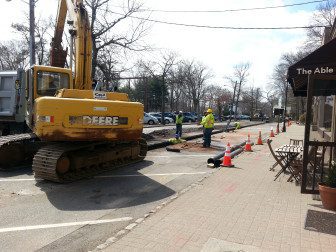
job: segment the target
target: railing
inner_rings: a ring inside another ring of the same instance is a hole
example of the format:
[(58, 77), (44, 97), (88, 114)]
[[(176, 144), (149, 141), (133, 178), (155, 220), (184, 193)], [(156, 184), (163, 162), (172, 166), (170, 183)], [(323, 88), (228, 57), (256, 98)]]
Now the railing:
[(318, 184), (324, 182), (329, 171), (333, 160), (335, 159), (336, 149), (336, 142), (329, 142), (309, 141), (304, 147), (303, 168), (301, 190), (302, 194), (303, 193), (319, 194), (318, 188)]

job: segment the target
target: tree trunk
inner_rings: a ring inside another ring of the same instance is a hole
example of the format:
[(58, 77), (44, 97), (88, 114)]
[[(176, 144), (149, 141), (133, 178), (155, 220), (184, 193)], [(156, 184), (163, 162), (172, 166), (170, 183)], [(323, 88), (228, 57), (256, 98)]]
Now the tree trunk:
[(234, 113), (235, 120), (237, 115), (237, 110), (239, 102), (239, 99), (241, 91), (241, 81), (238, 85), (238, 89), (236, 101), (235, 108), (235, 115)]

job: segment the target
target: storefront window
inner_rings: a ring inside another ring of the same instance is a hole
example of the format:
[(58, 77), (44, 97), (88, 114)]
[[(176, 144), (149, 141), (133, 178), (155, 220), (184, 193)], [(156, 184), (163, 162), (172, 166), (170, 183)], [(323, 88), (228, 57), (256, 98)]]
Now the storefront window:
[(324, 117), (323, 126), (326, 130), (330, 132), (331, 130), (332, 119), (333, 103), (333, 96), (327, 96), (326, 98), (325, 96), (324, 111)]

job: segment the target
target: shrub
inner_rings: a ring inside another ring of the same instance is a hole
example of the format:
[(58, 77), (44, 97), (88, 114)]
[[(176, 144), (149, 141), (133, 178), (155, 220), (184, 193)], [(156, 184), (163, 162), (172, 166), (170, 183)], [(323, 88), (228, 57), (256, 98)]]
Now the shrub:
[(335, 162), (332, 162), (332, 165), (330, 169), (325, 183), (326, 185), (327, 186), (332, 188), (336, 188), (336, 166)]

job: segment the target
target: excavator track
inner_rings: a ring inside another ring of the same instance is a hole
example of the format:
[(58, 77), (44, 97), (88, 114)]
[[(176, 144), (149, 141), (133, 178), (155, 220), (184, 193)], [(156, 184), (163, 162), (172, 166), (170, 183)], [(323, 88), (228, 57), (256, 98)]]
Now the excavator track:
[(23, 134), (19, 134), (4, 136), (0, 137), (0, 169), (8, 171), (14, 169), (19, 166), (26, 164), (31, 163), (33, 156), (37, 150), (41, 143), (38, 138), (34, 133), (25, 133)]
[(90, 178), (97, 174), (141, 161), (145, 158), (147, 151), (147, 144), (145, 140), (141, 139), (140, 141), (129, 142), (125, 143), (104, 142), (68, 143), (58, 143), (42, 147), (35, 155), (33, 161), (33, 169), (35, 178), (43, 179), (60, 183), (66, 183), (81, 179)]

